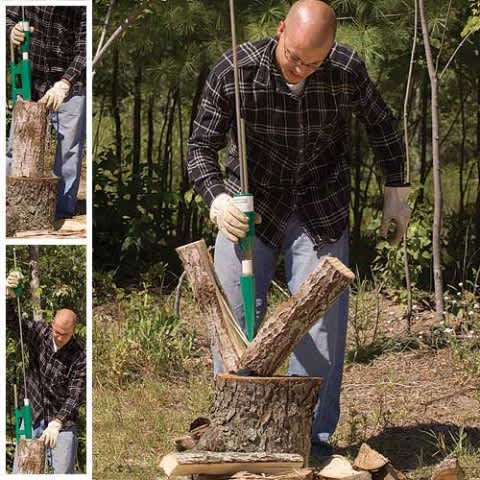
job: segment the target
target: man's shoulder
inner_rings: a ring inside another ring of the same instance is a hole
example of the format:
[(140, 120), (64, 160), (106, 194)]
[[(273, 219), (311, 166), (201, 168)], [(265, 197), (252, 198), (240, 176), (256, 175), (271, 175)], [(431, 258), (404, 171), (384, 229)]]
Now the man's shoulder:
[(336, 42), (329, 57), (329, 61), (333, 67), (343, 70), (348, 73), (354, 74), (358, 72), (358, 69), (362, 67), (363, 63), (362, 59), (359, 56), (354, 49), (344, 44)]
[[(240, 44), (237, 50), (237, 62), (239, 69), (255, 69), (259, 67), (266, 55), (269, 55), (272, 49), (275, 40), (271, 38), (255, 41), (251, 41)], [(219, 59), (212, 69), (219, 78), (232, 73), (233, 69), (233, 53), (232, 49), (228, 49)]]

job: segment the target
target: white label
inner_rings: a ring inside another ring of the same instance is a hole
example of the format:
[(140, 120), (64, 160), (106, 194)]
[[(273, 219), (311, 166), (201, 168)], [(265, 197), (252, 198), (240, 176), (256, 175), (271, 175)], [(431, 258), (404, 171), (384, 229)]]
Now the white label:
[(240, 211), (245, 212), (253, 212), (254, 210), (254, 199), (253, 195), (243, 195), (239, 196), (234, 196), (233, 199), (235, 205)]
[(242, 260), (242, 274), (245, 275), (253, 275), (253, 261), (251, 260)]

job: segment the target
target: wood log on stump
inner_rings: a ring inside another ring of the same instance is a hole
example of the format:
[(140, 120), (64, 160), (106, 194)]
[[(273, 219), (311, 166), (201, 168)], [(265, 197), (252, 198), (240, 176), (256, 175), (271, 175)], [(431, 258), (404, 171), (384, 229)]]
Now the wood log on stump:
[(263, 471), (261, 474), (257, 474), (244, 471), (235, 473), (232, 475), (214, 475), (216, 476), (200, 474), (196, 476), (196, 480), (313, 480), (313, 472), (311, 469), (299, 468), (283, 474), (265, 474)]
[(16, 231), (42, 229), (54, 229), (57, 192), (60, 181), (59, 177), (38, 178), (16, 177), (7, 177), (7, 184), (6, 206), (7, 228), (7, 236), (13, 236)]
[(197, 302), (204, 316), (207, 333), (212, 344), (216, 345), (223, 362), (224, 368), (228, 371), (237, 371), (239, 367), (239, 359), (246, 349), (247, 341), (244, 335), (240, 330), (216, 278), (211, 257), (204, 240), (200, 240), (177, 248), (176, 251), (180, 258), (187, 274)]
[(17, 474), (43, 474), (45, 470), (45, 445), (43, 440), (36, 439), (34, 440), (21, 438), (17, 447)]
[(209, 430), (205, 432), (198, 442), (196, 449), (220, 452), (226, 451), (279, 453), (284, 452), (296, 453), (302, 456), (307, 465), (311, 445), (312, 413), (317, 401), (321, 379), (316, 377), (245, 377), (224, 373), (216, 376), (214, 395), (210, 410), (211, 425)]
[(45, 142), (47, 127), (47, 116), (48, 112), (45, 104), (31, 101), (26, 101), (18, 100), (13, 111), (14, 123), (14, 132), (12, 158), (12, 166), (11, 175), (14, 177), (34, 177), (38, 178), (44, 176), (44, 164)]
[(324, 257), (318, 266), (308, 277), (297, 292), (286, 302), (280, 305), (263, 324), (254, 340), (247, 348), (240, 360), (241, 367), (252, 371), (259, 375), (272, 376), (283, 362), (316, 322), (332, 305), (343, 291), (354, 279), (354, 275), (341, 261), (334, 257)]

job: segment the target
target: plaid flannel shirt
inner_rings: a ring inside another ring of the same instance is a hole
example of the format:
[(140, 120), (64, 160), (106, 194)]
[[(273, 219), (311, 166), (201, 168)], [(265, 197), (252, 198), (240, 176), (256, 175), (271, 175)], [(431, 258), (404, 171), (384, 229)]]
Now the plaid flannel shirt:
[[(382, 168), (386, 185), (396, 185), (404, 183), (404, 148), (402, 139), (394, 126), (394, 119), (369, 77), (364, 63), (349, 47), (335, 43), (328, 57), (316, 71), (306, 79), (303, 93), (297, 96), (290, 91), (274, 61), (277, 38), (240, 44), (237, 55), (239, 68), (241, 115), (245, 119), (249, 189), (255, 198), (255, 210), (262, 215), (262, 223), (256, 227), (256, 234), (265, 243), (275, 248), (280, 248), (289, 217), (295, 211), (302, 220), (306, 232), (317, 246), (337, 240), (348, 226), (348, 213), (351, 182), (347, 135), (348, 120), (353, 112), (364, 123), (374, 155)], [(230, 51), (223, 55), (210, 72), (190, 137), (187, 168), (195, 189), (209, 205), (218, 194), (225, 192), (232, 194), (240, 192), (240, 182), (234, 102), (234, 81), (232, 55)], [(228, 131), (232, 135), (223, 175), (218, 162), (218, 152), (226, 146)]]
[[(53, 346), (52, 327), (43, 322), (38, 322), (23, 319), (22, 324), (23, 336), (25, 344), (28, 349), (27, 391), (33, 414), (33, 426), (43, 419), (47, 423), (55, 419), (62, 421), (62, 429), (67, 429), (75, 424), (79, 407), (84, 403), (86, 391), (86, 357), (84, 349), (76, 339), (72, 338), (68, 344), (55, 352)], [(18, 336), (19, 332), (18, 322), (12, 301), (7, 301), (7, 323), (10, 329)], [(24, 393), (22, 387), (20, 396), (23, 402)]]
[[(86, 84), (86, 7), (30, 7), (26, 6), (25, 11), (25, 19), (29, 21), (34, 30), (31, 36), (31, 45), (29, 55), (32, 65), (32, 92), (33, 100), (37, 100), (43, 96), (48, 89), (52, 87), (54, 83), (62, 79), (68, 80), (72, 85), (69, 96), (82, 94)], [(8, 7), (6, 23), (7, 39), (9, 41), (11, 31), (15, 24), (22, 20), (22, 7)]]

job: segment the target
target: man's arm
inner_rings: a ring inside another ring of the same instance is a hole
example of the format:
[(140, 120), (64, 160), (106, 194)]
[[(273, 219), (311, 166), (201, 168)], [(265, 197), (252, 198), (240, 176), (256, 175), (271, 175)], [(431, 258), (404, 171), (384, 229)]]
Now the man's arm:
[(73, 419), (76, 415), (80, 406), (82, 405), (85, 399), (86, 377), (86, 357), (83, 352), (73, 370), (72, 378), (70, 380), (68, 388), (69, 393), (61, 408), (57, 413), (55, 417), (58, 420), (63, 424), (69, 419)]
[(187, 165), (188, 173), (195, 189), (204, 199), (209, 207), (215, 198), (226, 191), (220, 167), (218, 161), (218, 151), (226, 146), (227, 133), (232, 124), (233, 116), (233, 107), (227, 97), (223, 81), (219, 79), (214, 68), (207, 78), (202, 98), (194, 124), (189, 142)]
[(368, 75), (364, 62), (354, 53), (353, 62), (357, 63), (355, 83), (354, 106), (356, 115), (364, 123), (372, 150), (383, 171), (386, 185), (398, 186), (403, 184), (405, 180), (404, 175), (405, 150), (403, 140), (395, 125), (395, 119), (392, 113), (383, 100)]
[(75, 39), (74, 51), (75, 55), (72, 61), (62, 77), (62, 79), (67, 81), (72, 86), (82, 73), (86, 66), (86, 7), (72, 7), (81, 9), (78, 15), (78, 26), (75, 35)]

